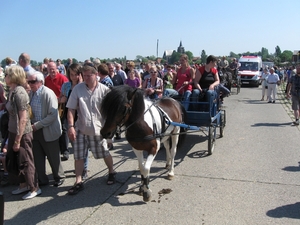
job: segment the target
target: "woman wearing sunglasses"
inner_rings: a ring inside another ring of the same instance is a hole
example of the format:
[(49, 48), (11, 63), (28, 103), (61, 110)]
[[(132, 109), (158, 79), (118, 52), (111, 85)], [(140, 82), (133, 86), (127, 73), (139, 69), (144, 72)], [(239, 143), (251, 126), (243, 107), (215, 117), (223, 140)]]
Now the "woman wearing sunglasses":
[(150, 69), (150, 77), (145, 80), (143, 84), (143, 89), (145, 89), (145, 94), (148, 98), (152, 99), (156, 99), (162, 97), (163, 89), (163, 81), (162, 79), (158, 77), (158, 74), (156, 66), (152, 66)]

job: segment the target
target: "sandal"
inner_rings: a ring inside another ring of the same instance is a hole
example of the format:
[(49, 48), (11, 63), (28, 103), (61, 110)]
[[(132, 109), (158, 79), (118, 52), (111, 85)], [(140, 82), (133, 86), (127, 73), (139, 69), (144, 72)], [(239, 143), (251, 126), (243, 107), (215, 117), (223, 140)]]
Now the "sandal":
[(71, 195), (75, 195), (79, 192), (84, 189), (83, 182), (78, 183), (77, 184), (75, 183), (73, 187), (68, 190), (68, 194)]
[(114, 173), (109, 173), (107, 181), (107, 185), (111, 185), (115, 183), (116, 179), (115, 180), (116, 174), (116, 172), (112, 172)]

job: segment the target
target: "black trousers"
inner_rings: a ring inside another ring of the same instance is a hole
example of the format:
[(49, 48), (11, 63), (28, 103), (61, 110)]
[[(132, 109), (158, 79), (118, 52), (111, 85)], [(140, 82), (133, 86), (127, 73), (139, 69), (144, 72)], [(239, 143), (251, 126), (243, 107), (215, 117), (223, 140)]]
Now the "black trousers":
[(62, 155), (65, 151), (69, 152), (68, 146), (69, 144), (69, 139), (67, 133), (67, 128), (65, 124), (66, 117), (65, 119), (64, 117), (61, 121), (62, 129), (62, 134), (59, 139), (60, 152)]

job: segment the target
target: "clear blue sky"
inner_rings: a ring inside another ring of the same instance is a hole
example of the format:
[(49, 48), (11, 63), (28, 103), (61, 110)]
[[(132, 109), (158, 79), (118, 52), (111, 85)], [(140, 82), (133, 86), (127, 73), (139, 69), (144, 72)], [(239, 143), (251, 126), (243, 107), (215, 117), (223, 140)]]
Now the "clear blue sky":
[(254, 52), (260, 51), (262, 47), (267, 48), (273, 54), (277, 45), (280, 47), (281, 51), (288, 50), (294, 51), (300, 49), (300, 31), (299, 27), (300, 17), (300, 0), (250, 0), (217, 0), (213, 1), (205, 0), (183, 0), (179, 1), (167, 0), (136, 1), (132, 0), (59, 0), (19, 0), (11, 1), (5, 0), (0, 3), (1, 10), (0, 61), (8, 56), (18, 61), (18, 56), (23, 52), (30, 54), (32, 60), (40, 62), (46, 57), (65, 59), (71, 57), (81, 61), (91, 57), (108, 58), (121, 57), (125, 56), (129, 59), (135, 59), (137, 55), (146, 56), (156, 55), (157, 40), (159, 40), (158, 49), (158, 56), (162, 57), (164, 50), (176, 50), (181, 40), (185, 50), (191, 51), (195, 56), (199, 56), (202, 50), (205, 50), (207, 55), (213, 54), (217, 56), (228, 55), (231, 51), (235, 53)]

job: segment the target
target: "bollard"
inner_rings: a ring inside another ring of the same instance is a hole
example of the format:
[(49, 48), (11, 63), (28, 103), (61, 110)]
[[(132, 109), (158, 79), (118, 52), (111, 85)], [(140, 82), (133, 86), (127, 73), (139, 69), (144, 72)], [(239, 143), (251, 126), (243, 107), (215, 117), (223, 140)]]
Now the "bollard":
[(4, 197), (2, 192), (0, 192), (0, 225), (3, 225), (4, 221)]

